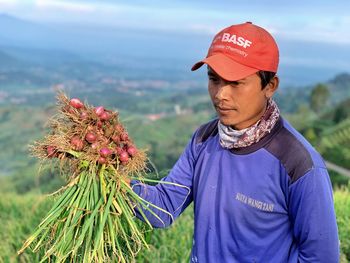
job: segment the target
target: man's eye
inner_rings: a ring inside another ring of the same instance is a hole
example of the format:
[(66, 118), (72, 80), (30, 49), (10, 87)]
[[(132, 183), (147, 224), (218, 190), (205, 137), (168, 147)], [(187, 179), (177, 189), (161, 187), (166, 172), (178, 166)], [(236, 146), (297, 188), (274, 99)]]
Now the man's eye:
[(218, 78), (209, 76), (209, 80), (215, 82), (219, 80)]
[(241, 83), (237, 81), (231, 81), (230, 83), (229, 81), (229, 85), (233, 86), (237, 86)]

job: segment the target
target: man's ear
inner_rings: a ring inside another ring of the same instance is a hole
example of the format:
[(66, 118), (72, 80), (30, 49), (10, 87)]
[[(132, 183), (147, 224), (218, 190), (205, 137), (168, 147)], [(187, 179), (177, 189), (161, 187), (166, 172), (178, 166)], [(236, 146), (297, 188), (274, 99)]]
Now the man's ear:
[(279, 80), (278, 76), (274, 76), (264, 89), (265, 90), (265, 94), (266, 98), (271, 98), (274, 94), (278, 88), (279, 84)]

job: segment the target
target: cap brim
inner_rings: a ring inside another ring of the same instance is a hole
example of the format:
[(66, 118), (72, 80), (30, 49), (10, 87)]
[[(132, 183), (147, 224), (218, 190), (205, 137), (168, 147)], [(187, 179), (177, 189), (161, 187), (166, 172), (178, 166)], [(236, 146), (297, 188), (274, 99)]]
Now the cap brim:
[(229, 81), (234, 81), (239, 80), (255, 73), (259, 71), (258, 69), (246, 66), (239, 63), (235, 61), (227, 56), (223, 54), (216, 54), (208, 57), (201, 61), (194, 64), (191, 70), (194, 71), (201, 67), (204, 63), (208, 65), (222, 78)]

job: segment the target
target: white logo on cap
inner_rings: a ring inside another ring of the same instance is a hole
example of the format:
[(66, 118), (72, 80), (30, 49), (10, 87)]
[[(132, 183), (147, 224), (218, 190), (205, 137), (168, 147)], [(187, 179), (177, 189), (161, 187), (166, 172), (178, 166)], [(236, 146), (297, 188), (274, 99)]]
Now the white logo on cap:
[(236, 45), (240, 46), (244, 48), (250, 47), (252, 43), (251, 41), (247, 40), (242, 37), (237, 37), (236, 35), (232, 34), (232, 35), (228, 33), (224, 33), (221, 40), (223, 42), (227, 42), (232, 43)]

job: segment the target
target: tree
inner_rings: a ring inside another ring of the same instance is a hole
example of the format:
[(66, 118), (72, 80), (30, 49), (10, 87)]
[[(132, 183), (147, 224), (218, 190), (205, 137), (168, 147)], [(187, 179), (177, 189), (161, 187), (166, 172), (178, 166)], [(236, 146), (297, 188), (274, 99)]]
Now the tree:
[(335, 123), (339, 123), (347, 118), (350, 118), (350, 99), (346, 99), (348, 100), (344, 101), (336, 107), (334, 114), (334, 118), (333, 119)]
[(328, 88), (325, 84), (317, 84), (313, 90), (312, 90), (310, 98), (310, 106), (312, 110), (319, 114), (327, 105), (328, 100), (330, 95)]

